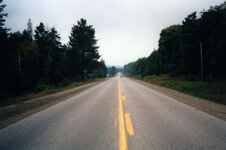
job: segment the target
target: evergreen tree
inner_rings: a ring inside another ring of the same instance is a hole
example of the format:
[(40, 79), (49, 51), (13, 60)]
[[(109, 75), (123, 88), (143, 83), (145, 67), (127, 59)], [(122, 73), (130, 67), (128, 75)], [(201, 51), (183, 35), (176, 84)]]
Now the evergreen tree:
[(39, 68), (38, 73), (40, 77), (39, 80), (40, 83), (48, 83), (48, 76), (49, 74), (48, 69), (49, 65), (48, 65), (50, 49), (49, 48), (48, 32), (45, 28), (44, 24), (41, 22), (39, 26), (36, 27), (35, 33), (34, 38), (35, 36), (35, 44), (37, 45), (39, 52), (40, 56), (39, 57), (39, 65), (38, 63)]
[(4, 13), (4, 9), (6, 5), (1, 4), (3, 0), (0, 0), (0, 86), (0, 99), (4, 97), (6, 95), (8, 88), (7, 79), (7, 75), (6, 71), (7, 67), (5, 65), (8, 59), (9, 59), (8, 55), (9, 57), (8, 47), (7, 47), (9, 43), (7, 30), (4, 28), (5, 18), (7, 15), (8, 14)]
[(110, 68), (110, 75), (114, 76), (116, 73), (116, 68), (117, 67), (113, 66)]
[(51, 28), (48, 34), (48, 38), (49, 44), (48, 43), (49, 48), (48, 59), (48, 82), (52, 84), (56, 84), (63, 80), (66, 76), (65, 71), (67, 70), (67, 66), (63, 63), (65, 63), (66, 56), (65, 55), (65, 49), (62, 48), (60, 40), (60, 36), (56, 29), (54, 27), (52, 28)]
[(83, 71), (86, 70), (91, 73), (94, 72), (95, 68), (97, 68), (98, 64), (98, 60), (100, 57), (98, 50), (97, 41), (95, 37), (95, 30), (91, 25), (87, 25), (87, 23), (85, 19), (79, 19), (81, 20), (77, 22), (77, 25), (73, 25), (69, 39), (70, 39), (69, 44), (70, 48), (68, 53), (69, 65), (71, 71), (71, 75), (74, 77), (79, 76), (83, 76)]
[(106, 77), (107, 72), (107, 68), (105, 64), (105, 62), (102, 58), (100, 62), (99, 61), (98, 72), (97, 77), (101, 78)]
[(5, 19), (3, 18), (7, 17), (7, 13), (3, 13), (3, 11), (6, 5), (5, 4), (1, 4), (3, 0), (0, 0), (0, 30), (3, 30), (4, 22), (5, 24)]

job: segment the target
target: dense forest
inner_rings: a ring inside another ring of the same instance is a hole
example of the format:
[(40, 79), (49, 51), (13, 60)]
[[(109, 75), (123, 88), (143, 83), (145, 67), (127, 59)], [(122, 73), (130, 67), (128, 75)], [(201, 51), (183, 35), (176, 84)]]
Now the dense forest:
[(153, 51), (148, 57), (141, 58), (124, 66), (124, 73), (133, 76), (139, 76), (143, 77), (149, 75), (169, 74), (173, 76), (177, 76), (182, 75), (186, 76), (190, 78), (197, 78), (205, 80), (217, 80), (226, 79), (226, 21), (226, 1), (224, 3), (218, 6), (210, 7), (210, 9), (206, 11), (205, 10), (201, 12), (197, 16), (197, 12), (194, 12), (189, 15), (183, 20), (182, 24), (172, 25), (166, 28), (161, 31), (159, 40), (158, 49)]
[(113, 76), (117, 74), (119, 72), (123, 72), (123, 68), (122, 67), (118, 67), (112, 66), (111, 67), (107, 67), (107, 73), (109, 76)]
[(22, 32), (16, 32), (12, 33), (4, 24), (7, 18), (7, 13), (3, 12), (6, 5), (2, 5), (2, 0), (0, 0), (0, 99), (4, 99), (11, 96), (16, 96), (24, 94), (25, 92), (41, 90), (40, 88), (44, 85), (51, 85), (56, 86), (60, 84), (68, 84), (75, 81), (83, 81), (89, 78), (105, 77), (107, 73), (107, 69), (103, 59), (100, 60), (100, 56), (98, 50), (97, 41), (95, 37), (95, 29), (90, 25), (88, 25), (86, 19), (80, 19), (75, 26), (73, 24), (69, 38), (69, 44), (63, 45), (60, 41), (60, 36), (55, 27), (47, 28), (45, 24), (41, 22), (33, 31), (32, 20), (28, 20), (26, 29)]

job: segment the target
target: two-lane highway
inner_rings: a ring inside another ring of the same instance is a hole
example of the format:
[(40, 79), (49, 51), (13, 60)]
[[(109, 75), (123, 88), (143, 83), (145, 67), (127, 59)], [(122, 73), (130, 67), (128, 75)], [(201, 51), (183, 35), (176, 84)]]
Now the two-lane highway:
[(84, 149), (99, 150), (118, 149), (123, 148), (122, 143), (129, 149), (139, 150), (142, 149), (198, 149), (226, 149), (226, 122), (175, 100), (137, 83), (126, 78), (117, 76), (104, 82), (73, 97), (26, 118), (5, 128), (0, 130), (0, 149), (30, 149)]

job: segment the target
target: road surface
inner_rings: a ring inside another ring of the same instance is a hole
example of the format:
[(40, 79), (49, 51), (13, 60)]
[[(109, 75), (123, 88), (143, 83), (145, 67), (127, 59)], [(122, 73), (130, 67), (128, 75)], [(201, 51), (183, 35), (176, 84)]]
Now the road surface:
[(95, 150), (114, 150), (119, 149), (142, 150), (155, 150), (170, 149), (174, 150), (189, 149), (226, 149), (226, 122), (194, 108), (184, 104), (124, 77), (117, 76), (99, 84), (98, 85), (64, 101), (26, 118), (7, 127), (0, 130), (0, 150), (16, 149), (18, 150), (25, 149), (30, 150), (61, 149), (84, 150), (88, 149)]

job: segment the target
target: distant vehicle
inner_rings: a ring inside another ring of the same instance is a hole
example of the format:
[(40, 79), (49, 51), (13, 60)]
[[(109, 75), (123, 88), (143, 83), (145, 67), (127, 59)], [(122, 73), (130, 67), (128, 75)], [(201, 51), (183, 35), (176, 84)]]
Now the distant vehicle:
[(123, 76), (124, 75), (120, 75), (121, 79)]

